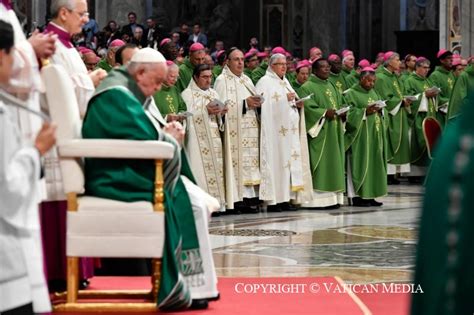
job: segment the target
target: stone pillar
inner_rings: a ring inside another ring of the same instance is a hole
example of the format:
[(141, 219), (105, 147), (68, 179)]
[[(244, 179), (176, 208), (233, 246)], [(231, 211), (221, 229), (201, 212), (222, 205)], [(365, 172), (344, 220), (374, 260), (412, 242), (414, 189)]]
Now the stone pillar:
[(121, 26), (128, 24), (127, 14), (132, 11), (137, 14), (137, 23), (144, 24), (146, 20), (147, 16), (146, 5), (148, 0), (101, 0), (96, 2), (96, 13), (97, 21), (101, 26), (105, 26), (108, 20), (114, 20)]
[(472, 20), (474, 16), (474, 5), (472, 0), (461, 0), (461, 27), (462, 47), (461, 51), (464, 58), (466, 58), (474, 54), (474, 25)]
[(448, 47), (449, 43), (448, 39), (449, 33), (449, 24), (448, 19), (449, 5), (448, 0), (440, 0), (440, 4), (439, 9), (440, 7), (439, 20), (439, 49)]

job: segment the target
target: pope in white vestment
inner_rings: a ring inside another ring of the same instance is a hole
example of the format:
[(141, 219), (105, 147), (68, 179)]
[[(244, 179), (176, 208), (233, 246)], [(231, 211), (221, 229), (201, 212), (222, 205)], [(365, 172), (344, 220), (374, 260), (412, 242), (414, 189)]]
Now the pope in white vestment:
[(219, 100), (228, 104), (229, 109), (226, 115), (225, 128), (224, 147), (229, 151), (229, 155), (225, 154), (224, 158), (225, 162), (226, 200), (228, 209), (233, 209), (235, 203), (241, 201), (245, 198), (256, 198), (259, 194), (259, 187), (261, 179), (259, 167), (259, 126), (257, 109), (261, 104), (251, 79), (243, 73), (244, 65), (244, 58), (242, 52), (237, 49), (233, 49), (228, 55), (228, 64), (224, 68), (221, 74), (216, 80), (214, 84), (215, 89), (219, 95)]
[(308, 150), (306, 141), (302, 146), (301, 138), (305, 139), (306, 135), (304, 123), (305, 118), (301, 119), (299, 110), (295, 101), (296, 94), (285, 76), (286, 70), (286, 57), (281, 54), (276, 54), (271, 57), (266, 75), (259, 80), (256, 87), (257, 93), (264, 96), (265, 100), (262, 105), (261, 114), (260, 168), (262, 179), (260, 186), (260, 199), (266, 201), (268, 205), (274, 205), (296, 200), (298, 192), (306, 195), (300, 202), (310, 200), (312, 191), (311, 176), (309, 170)]

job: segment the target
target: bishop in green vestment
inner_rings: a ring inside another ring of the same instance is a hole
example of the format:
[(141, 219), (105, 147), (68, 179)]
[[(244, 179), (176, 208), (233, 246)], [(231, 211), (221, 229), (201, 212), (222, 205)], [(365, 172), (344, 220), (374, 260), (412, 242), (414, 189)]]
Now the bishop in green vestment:
[(411, 176), (423, 176), (427, 173), (425, 169), (429, 164), (429, 160), (426, 149), (426, 145), (423, 133), (422, 125), (423, 121), (426, 117), (431, 117), (436, 118), (437, 114), (438, 90), (429, 90), (435, 86), (427, 77), (430, 67), (430, 61), (425, 58), (421, 57), (416, 60), (415, 72), (411, 74), (405, 82), (405, 90), (408, 95), (414, 95), (418, 96), (418, 100), (413, 102), (409, 121), (411, 126), (411, 146), (410, 150), (412, 167), (411, 172)]
[(252, 81), (254, 84), (258, 84), (257, 83), (261, 77), (263, 77), (266, 73), (266, 71), (268, 67), (268, 62), (266, 61), (262, 61), (260, 65), (252, 71), (251, 76)]
[(447, 112), (446, 104), (449, 108), (449, 101), (451, 96), (455, 81), (456, 81), (453, 72), (451, 71), (452, 67), (452, 62), (453, 58), (451, 52), (443, 49), (438, 52), (437, 57), (441, 65), (436, 67), (432, 74), (428, 78), (438, 87), (442, 89), (439, 95), (439, 105), (444, 116), (439, 117), (440, 122), (443, 126), (446, 122), (446, 118), (445, 115)]
[(311, 63), (307, 60), (303, 60), (299, 62), (298, 63), (296, 67), (296, 75), (293, 80), (289, 80), (290, 83), (293, 88), (296, 91), (307, 81), (310, 75), (311, 71)]
[(345, 190), (344, 173), (344, 165), (345, 155), (343, 130), (341, 118), (335, 112), (342, 106), (342, 96), (334, 85), (328, 80), (330, 73), (330, 66), (326, 59), (322, 58), (315, 61), (312, 66), (313, 75), (300, 88), (297, 92), (301, 98), (311, 95), (311, 98), (305, 102), (304, 107), (306, 127), (308, 135), (308, 140), (313, 187), (313, 201), (304, 205), (306, 207), (319, 207), (336, 206), (343, 203), (342, 195)]
[[(186, 278), (203, 276), (202, 263), (188, 265), (191, 258), (195, 261), (200, 259), (199, 247), (190, 200), (180, 176), (180, 172), (193, 180), (192, 174), (185, 159), (180, 159), (179, 146), (170, 136), (155, 127), (145, 112), (143, 106), (160, 86), (166, 75), (165, 60), (161, 54), (150, 48), (145, 48), (136, 53), (127, 68), (123, 67), (116, 70), (112, 70), (99, 86), (90, 100), (82, 128), (83, 138), (150, 140), (160, 140), (172, 143), (175, 147), (175, 155), (173, 159), (164, 161), (165, 219), (166, 233), (164, 250), (162, 260), (162, 274), (158, 302), (159, 309), (180, 309), (189, 307), (191, 303), (190, 286)], [(100, 159), (90, 158), (85, 161), (86, 195), (94, 196), (128, 202), (139, 201), (153, 202), (155, 173), (154, 161), (140, 160)]]
[(360, 78), (360, 83), (354, 86), (346, 92), (344, 96), (347, 104), (351, 106), (347, 119), (345, 137), (345, 148), (348, 153), (348, 197), (352, 199), (354, 206), (381, 206), (382, 202), (378, 202), (374, 199), (380, 197), (387, 195), (387, 169), (386, 146), (386, 137), (383, 114), (383, 108), (377, 107), (376, 102), (382, 100), (373, 88), (375, 84), (376, 77), (375, 72), (372, 68), (368, 67), (363, 69)]
[(339, 92), (342, 94), (348, 87), (347, 83), (344, 76), (342, 72), (342, 62), (339, 56), (335, 54), (331, 54), (328, 58), (328, 61), (330, 65), (331, 69), (329, 80), (332, 83), (337, 87)]
[(187, 108), (185, 103), (177, 89), (175, 85), (177, 81), (179, 72), (179, 68), (174, 62), (168, 61), (167, 63), (168, 67), (168, 71), (166, 80), (159, 91), (155, 93), (154, 98), (155, 104), (166, 121), (172, 121), (176, 120), (180, 121), (184, 119), (184, 117), (179, 117), (178, 113), (186, 112)]
[(387, 149), (388, 175), (394, 175), (398, 173), (410, 172), (410, 150), (409, 135), (408, 114), (410, 111), (410, 101), (404, 99), (403, 91), (403, 87), (400, 83), (396, 73), (400, 66), (399, 54), (392, 52), (386, 52), (384, 60), (384, 66), (380, 72), (376, 73), (377, 79), (375, 83), (375, 90), (386, 103), (385, 113), (387, 130)]
[(449, 315), (472, 314), (474, 307), (473, 293), (474, 289), (474, 230), (472, 226), (474, 219), (473, 205), (474, 201), (474, 131), (474, 103), (473, 94), (469, 93), (467, 105), (463, 109), (463, 114), (457, 119), (448, 125), (435, 151), (434, 156), (427, 178), (425, 195), (420, 225), (414, 284), (421, 287), (423, 293), (413, 294), (411, 315)]
[(471, 59), (471, 62), (465, 69), (457, 79), (453, 88), (448, 108), (448, 120), (450, 121), (458, 117), (465, 106), (468, 106), (468, 91), (474, 91), (474, 66), (473, 59)]
[(179, 78), (176, 84), (177, 89), (180, 93), (186, 89), (191, 81), (193, 72), (196, 65), (200, 64), (204, 64), (205, 57), (206, 53), (205, 52), (205, 47), (199, 43), (195, 43), (190, 46), (189, 52), (189, 56), (185, 58), (183, 64), (179, 66)]

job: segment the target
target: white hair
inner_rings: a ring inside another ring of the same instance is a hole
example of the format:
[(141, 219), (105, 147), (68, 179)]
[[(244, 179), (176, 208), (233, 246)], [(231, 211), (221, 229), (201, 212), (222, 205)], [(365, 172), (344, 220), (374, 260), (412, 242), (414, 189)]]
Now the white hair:
[(274, 54), (270, 57), (269, 62), (269, 64), (270, 66), (274, 64), (279, 59), (285, 59), (285, 63), (286, 61), (286, 56), (280, 53), (276, 53), (278, 54)]
[(173, 64), (169, 64), (168, 67), (169, 70), (174, 69), (178, 69), (179, 71), (179, 66), (175, 63), (171, 63)]
[(59, 14), (60, 9), (64, 7), (69, 10), (74, 10), (76, 5), (76, 0), (52, 0), (51, 2), (50, 11), (52, 18), (56, 18)]
[(397, 53), (393, 53), (383, 64), (385, 67), (388, 66), (391, 61), (396, 57), (400, 58), (400, 55)]

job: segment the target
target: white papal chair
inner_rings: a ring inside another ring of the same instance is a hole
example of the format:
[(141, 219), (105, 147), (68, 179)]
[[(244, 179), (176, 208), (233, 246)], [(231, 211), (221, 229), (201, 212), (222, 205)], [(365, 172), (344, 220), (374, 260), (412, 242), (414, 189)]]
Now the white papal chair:
[[(96, 139), (81, 139), (81, 119), (71, 80), (61, 66), (49, 65), (42, 69), (43, 80), (47, 82), (46, 97), (51, 118), (58, 125), (57, 134), (57, 145), (64, 188), (67, 198), (67, 234), (66, 238), (67, 272), (67, 292), (57, 295), (58, 303), (54, 305), (54, 311), (77, 311), (145, 312), (157, 311), (157, 298), (160, 282), (161, 263), (165, 234), (164, 202), (162, 166), (163, 160), (172, 158), (174, 150), (172, 145), (161, 141), (147, 141)], [(82, 158), (155, 159), (156, 171), (154, 202), (124, 202), (82, 195), (84, 191), (84, 176), (82, 165)], [(120, 257), (153, 258), (152, 290), (79, 291), (78, 286), (78, 257)], [(83, 298), (88, 300), (95, 299), (137, 299), (141, 302), (119, 303), (80, 302)]]

